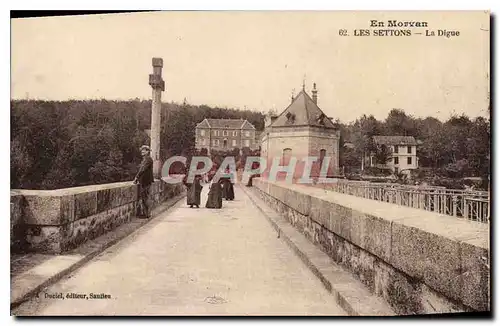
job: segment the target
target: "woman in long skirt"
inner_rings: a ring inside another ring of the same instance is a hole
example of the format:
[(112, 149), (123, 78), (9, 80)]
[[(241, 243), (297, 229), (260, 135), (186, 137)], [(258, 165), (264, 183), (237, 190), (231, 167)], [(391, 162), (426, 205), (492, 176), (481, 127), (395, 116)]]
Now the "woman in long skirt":
[(201, 192), (203, 187), (201, 185), (201, 177), (196, 175), (193, 183), (188, 183), (187, 180), (187, 175), (184, 180), (184, 183), (187, 188), (187, 195), (186, 197), (187, 201), (187, 205), (191, 208), (193, 208), (193, 206), (199, 207), (201, 200)]
[(208, 195), (207, 201), (206, 204), (206, 208), (209, 208), (218, 209), (222, 208), (222, 190), (221, 183), (212, 181)]
[(224, 178), (223, 180), (222, 178), (223, 186), (223, 198), (227, 200), (234, 200), (235, 196), (234, 195), (234, 187), (232, 183), (230, 178)]

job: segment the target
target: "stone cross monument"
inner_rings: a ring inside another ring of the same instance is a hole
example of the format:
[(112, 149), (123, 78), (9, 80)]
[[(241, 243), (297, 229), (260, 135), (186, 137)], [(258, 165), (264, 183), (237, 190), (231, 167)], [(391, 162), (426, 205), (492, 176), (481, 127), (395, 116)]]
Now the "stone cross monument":
[(149, 84), (152, 88), (152, 104), (151, 127), (151, 154), (153, 161), (153, 173), (156, 180), (161, 178), (160, 172), (161, 168), (160, 163), (160, 142), (161, 120), (161, 94), (165, 89), (165, 83), (162, 77), (162, 72), (163, 62), (162, 58), (152, 58), (153, 74), (149, 74)]

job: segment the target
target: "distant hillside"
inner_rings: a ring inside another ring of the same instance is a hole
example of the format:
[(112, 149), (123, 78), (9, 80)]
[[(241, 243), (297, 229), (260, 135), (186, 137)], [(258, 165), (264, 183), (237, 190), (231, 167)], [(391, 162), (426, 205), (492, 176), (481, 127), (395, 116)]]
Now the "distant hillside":
[[(151, 114), (151, 101), (130, 100), (126, 101), (93, 100), (79, 101), (75, 100), (65, 101), (13, 100), (11, 104), (11, 188), (54, 189), (75, 186), (132, 180), (140, 160), (139, 146), (145, 143), (149, 144), (149, 139), (144, 130), (150, 128)], [(196, 123), (206, 118), (239, 118), (246, 119), (261, 131), (264, 126), (264, 115), (259, 112), (205, 106), (181, 105), (174, 103), (162, 103), (162, 114), (161, 155), (164, 159), (172, 155), (189, 154), (194, 150), (194, 130)]]

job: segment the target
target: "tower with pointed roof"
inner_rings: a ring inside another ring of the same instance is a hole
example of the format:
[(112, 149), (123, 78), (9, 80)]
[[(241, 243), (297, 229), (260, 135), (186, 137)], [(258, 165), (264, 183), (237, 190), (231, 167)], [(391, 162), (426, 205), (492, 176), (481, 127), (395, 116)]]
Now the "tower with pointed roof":
[(290, 105), (276, 117), (268, 117), (268, 123), (262, 136), (261, 141), (261, 157), (266, 158), (269, 166), (275, 157), (294, 157), (298, 160), (297, 164), (306, 157), (315, 156), (320, 160), (324, 157), (329, 157), (330, 161), (328, 172), (328, 176), (335, 176), (339, 175), (339, 146), (340, 132), (338, 128), (332, 121), (319, 107), (317, 103), (317, 95), (316, 84), (314, 84), (312, 92), (313, 96), (312, 98), (306, 93), (304, 84), (302, 89), (293, 99)]

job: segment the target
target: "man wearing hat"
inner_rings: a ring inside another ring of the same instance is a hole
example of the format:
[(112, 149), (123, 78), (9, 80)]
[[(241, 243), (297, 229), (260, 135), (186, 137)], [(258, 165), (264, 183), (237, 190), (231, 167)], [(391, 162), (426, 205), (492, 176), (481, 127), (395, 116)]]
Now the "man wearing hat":
[(139, 201), (141, 209), (141, 213), (137, 215), (140, 218), (149, 218), (151, 213), (148, 206), (148, 202), (150, 187), (154, 180), (153, 175), (153, 161), (150, 155), (150, 149), (148, 145), (143, 145), (140, 149), (143, 159), (139, 168), (139, 170), (134, 180), (134, 184), (139, 184)]

